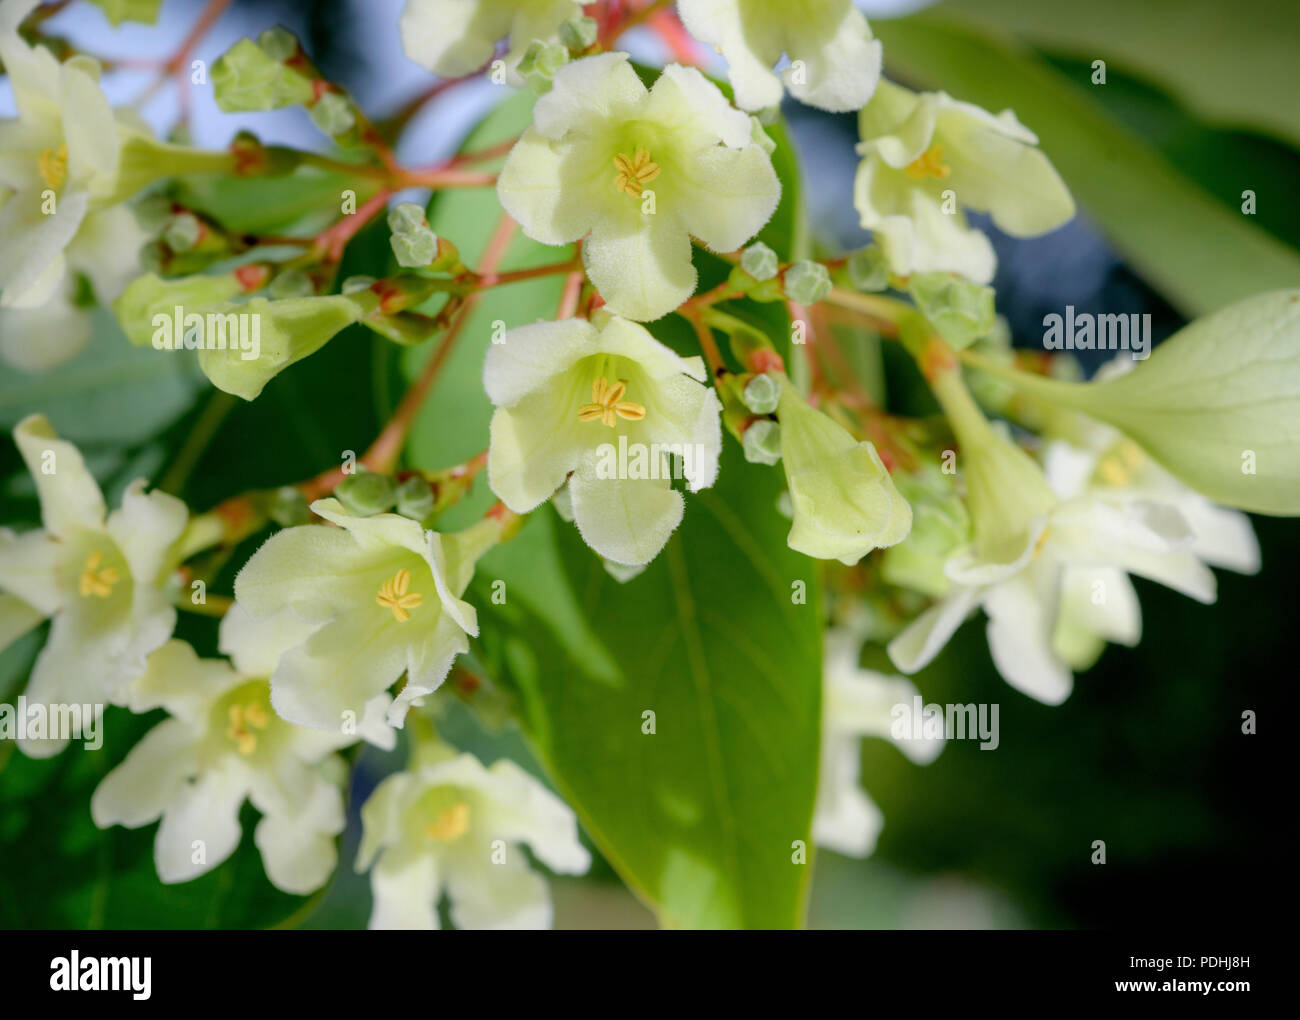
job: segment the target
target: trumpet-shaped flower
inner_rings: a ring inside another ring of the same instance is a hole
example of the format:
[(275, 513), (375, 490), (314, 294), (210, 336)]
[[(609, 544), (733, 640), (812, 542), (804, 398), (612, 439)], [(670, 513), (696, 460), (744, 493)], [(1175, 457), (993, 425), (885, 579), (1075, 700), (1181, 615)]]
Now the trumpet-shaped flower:
[[(679, 0), (679, 11), (685, 27), (700, 40), (717, 48), (726, 59), (738, 106), (749, 111), (779, 105), (784, 86), (802, 102), (834, 112), (857, 111), (870, 99), (880, 77), (881, 45), (872, 36), (866, 19), (850, 0), (815, 0), (811, 3), (792, 3), (787, 0)], [(784, 53), (792, 63), (779, 75), (772, 69)]]
[(846, 429), (809, 406), (788, 381), (783, 382), (777, 413), (781, 424), (781, 452), (791, 499), (794, 520), (787, 540), (790, 548), (816, 558), (837, 560), (853, 565), (874, 548), (891, 546), (903, 540), (911, 530), (911, 507), (899, 493), (871, 442), (856, 440)]
[(1074, 216), (1074, 204), (1068, 190), (1047, 157), (1035, 147), (1038, 139), (1007, 110), (996, 116), (972, 104), (960, 102), (942, 92), (918, 94), (883, 80), (860, 116), (860, 163), (855, 184), (855, 203), (863, 226), (873, 231), (894, 272), (904, 276), (923, 271), (950, 271), (982, 284), (992, 280), (996, 260), (987, 236), (967, 225), (965, 210), (988, 212), (998, 228), (1015, 237), (1033, 237), (1056, 228)]
[(363, 717), (368, 703), (406, 673), (406, 684), (387, 712), (390, 723), (399, 727), (411, 703), (436, 689), (447, 676), (455, 656), (468, 650), (468, 637), (478, 635), (475, 609), (460, 598), (471, 580), (476, 559), (500, 538), (500, 524), (490, 517), (463, 532), (445, 535), (423, 529), (416, 521), (393, 514), (357, 517), (332, 498), (313, 502), (312, 511), (338, 528), (310, 525), (288, 528), (271, 537), (248, 561), (235, 580), (236, 602), (255, 617), (271, 617), (284, 608), (310, 627), (299, 641), (286, 648), (271, 673), (271, 696), (276, 711), (287, 721), (336, 732), (344, 722)]
[(691, 235), (718, 252), (738, 249), (768, 221), (777, 206), (781, 188), (766, 151), (754, 139), (750, 118), (730, 106), (720, 91), (696, 70), (670, 64), (648, 91), (623, 53), (609, 53), (574, 61), (555, 74), (553, 89), (536, 103), (533, 123), (508, 155), (497, 184), (500, 202), (531, 239), (556, 246), (587, 238), (583, 248), (588, 274), (612, 312), (630, 319), (651, 320), (670, 312), (690, 296), (698, 280), (691, 258)]
[(504, 63), (513, 71), (534, 39), (545, 42), (556, 39), (561, 24), (581, 14), (581, 4), (575, 0), (408, 0), (398, 23), (404, 50), (407, 57), (435, 74), (448, 78), (462, 77), (480, 69), (492, 59), (498, 42), (504, 38), (509, 41)]
[(153, 143), (143, 128), (113, 112), (98, 84), (98, 65), (91, 59), (77, 56), (61, 64), (48, 49), (30, 47), (17, 35), (17, 26), (38, 0), (5, 0), (0, 5), (0, 55), (14, 92), (18, 116), (0, 122), (0, 283), (0, 306), (30, 308), (43, 305), (60, 289), (69, 266), (90, 274), (102, 301), (115, 297), (122, 284), (107, 285), (112, 266), (121, 266), (122, 242), (139, 244), (129, 212), (115, 206), (152, 179), (174, 172), (171, 164), (182, 147), (154, 146), (149, 158), (141, 158)]
[(943, 738), (894, 736), (895, 705), (910, 705), (919, 692), (909, 681), (861, 668), (858, 663), (863, 640), (847, 628), (832, 628), (825, 634), (822, 741), (820, 775), (813, 825), (813, 839), (818, 844), (848, 856), (865, 857), (871, 854), (884, 821), (880, 810), (862, 788), (860, 781), (860, 739), (873, 736), (891, 740), (907, 757), (918, 764), (928, 764), (943, 750)]
[(549, 928), (553, 916), (547, 881), (531, 869), (519, 844), (527, 843), (536, 857), (551, 870), (572, 875), (586, 872), (591, 858), (579, 841), (573, 812), (543, 785), (507, 759), (486, 768), (473, 756), (441, 746), (424, 751), (411, 771), (395, 773), (380, 783), (362, 808), (364, 834), (356, 864), (358, 872), (370, 869), (374, 906), (369, 925), (373, 929), (438, 929), (437, 903), (444, 888), (449, 896), (452, 922), (461, 929)]
[(1192, 551), (1193, 530), (1174, 506), (1137, 499), (1121, 506), (1088, 494), (1064, 501), (1056, 499), (1037, 465), (1005, 438), (990, 431), (982, 443), (962, 446), (975, 543), (950, 558), (944, 570), (952, 586), (948, 593), (897, 636), (887, 648), (892, 661), (904, 673), (913, 673), (933, 659), (970, 612), (982, 607), (988, 617), (987, 636), (994, 663), (1008, 684), (1047, 704), (1060, 704), (1072, 691), (1071, 665), (1057, 653), (1056, 639), (1061, 619), (1067, 572), (1077, 570), (1102, 583), (1085, 605), (1073, 598), (1063, 608), (1074, 614), (1066, 626), (1082, 627), (1103, 639), (1133, 643), (1139, 625), (1136, 600), (1125, 574), (1144, 576), (1207, 604), (1215, 600), (1215, 577)]
[[(49, 638), (35, 664), (25, 693), (30, 703), (99, 703), (117, 698), (121, 684), (144, 669), (146, 656), (170, 638), (176, 614), (162, 586), (168, 574), (170, 549), (185, 527), (188, 512), (182, 501), (159, 491), (145, 493), (143, 478), (127, 487), (120, 509), (107, 513), (102, 494), (74, 445), (59, 439), (43, 416), (29, 416), (14, 429), (15, 441), (37, 485), (44, 527), (18, 535), (0, 528), (0, 590), (13, 598), (0, 605), (0, 614), (10, 618), (0, 629), (18, 635), (16, 619), (32, 624), (45, 617), (53, 618)], [(42, 739), (22, 743), (25, 753), (44, 757), (62, 750), (65, 740)]]
[[(187, 643), (174, 639), (150, 655), (146, 672), (126, 687), (126, 705), (139, 713), (162, 707), (170, 716), (147, 733), (120, 764), (103, 779), (91, 799), (92, 817), (100, 829), (119, 824), (134, 829), (162, 818), (155, 840), (155, 865), (163, 883), (186, 882), (221, 864), (237, 847), (242, 834), (238, 815), (246, 798), (263, 814), (254, 834), (269, 880), (285, 892), (303, 895), (323, 885), (338, 864), (334, 838), (344, 828), (345, 816), (340, 785), (347, 771), (334, 751), (358, 740), (361, 729), (382, 737), (385, 728), (373, 715), (351, 733), (325, 733), (286, 722), (272, 710), (270, 685), (265, 674), (251, 677), (231, 668), (224, 660), (201, 660)], [(301, 622), (274, 618), (227, 617), (222, 626), (223, 644), (234, 644), (254, 661), (266, 660), (266, 647), (292, 639)]]
[[(1062, 500), (1090, 496), (1115, 507), (1140, 511), (1149, 506), (1169, 506), (1185, 521), (1192, 536), (1187, 548), (1191, 556), (1207, 565), (1253, 575), (1260, 567), (1260, 550), (1249, 519), (1244, 513), (1220, 507), (1176, 479), (1148, 457), (1135, 443), (1111, 427), (1084, 422), (1074, 431), (1073, 442), (1051, 440), (1044, 451), (1044, 469), (1048, 482)], [(1064, 572), (1060, 619), (1054, 637), (1055, 653), (1078, 671), (1092, 665), (1108, 641), (1132, 645), (1140, 638), (1141, 616), (1137, 596), (1125, 572), (1115, 567), (1069, 566)], [(1133, 364), (1128, 358), (1112, 364), (1122, 372)], [(1110, 366), (1097, 376), (1115, 374)]]
[(488, 473), (491, 490), (514, 512), (528, 512), (552, 496), (570, 474), (569, 491), (574, 519), (586, 543), (609, 560), (628, 565), (646, 564), (660, 551), (684, 515), (684, 497), (671, 487), (671, 453), (681, 457), (682, 476), (691, 492), (708, 487), (715, 481), (721, 444), (720, 405), (715, 393), (703, 383), (708, 376), (700, 357), (681, 358), (637, 324), (610, 316), (602, 327), (577, 319), (523, 326), (507, 333), (503, 343), (490, 347), (484, 367), (484, 388), (497, 409), (491, 421)]

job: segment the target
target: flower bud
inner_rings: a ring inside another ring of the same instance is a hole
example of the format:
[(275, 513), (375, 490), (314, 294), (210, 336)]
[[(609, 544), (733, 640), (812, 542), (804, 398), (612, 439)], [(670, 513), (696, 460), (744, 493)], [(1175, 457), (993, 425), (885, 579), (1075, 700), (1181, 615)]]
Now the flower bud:
[(744, 456), (748, 462), (772, 465), (777, 463), (781, 456), (780, 426), (775, 422), (766, 418), (761, 418), (754, 421), (746, 428), (741, 437)]
[(414, 476), (405, 480), (397, 487), (396, 498), (397, 513), (422, 522), (434, 510), (435, 502), (432, 490), (428, 482), (422, 478)]
[(779, 380), (767, 373), (760, 373), (751, 378), (744, 388), (742, 399), (747, 408), (756, 414), (769, 414), (775, 412), (778, 406), (782, 388)]
[(992, 330), (996, 320), (993, 289), (943, 272), (915, 273), (909, 278), (908, 288), (919, 309), (949, 345), (955, 349), (962, 349)]
[(825, 298), (830, 292), (832, 287), (828, 271), (824, 265), (806, 260), (802, 260), (789, 267), (784, 274), (784, 289), (788, 298), (802, 305), (811, 305)]
[(783, 382), (779, 408), (781, 450), (793, 509), (793, 523), (787, 540), (790, 548), (820, 559), (835, 559), (852, 566), (874, 548), (894, 545), (907, 536), (912, 522), (911, 508), (898, 492), (871, 442), (857, 440), (842, 426), (810, 407), (787, 380)]
[(846, 268), (851, 286), (860, 291), (881, 291), (887, 288), (890, 272), (888, 261), (882, 251), (874, 244), (851, 255), (847, 261)]
[(335, 495), (348, 511), (359, 516), (369, 516), (387, 511), (393, 508), (398, 496), (398, 490), (395, 482), (390, 476), (362, 470), (355, 474), (346, 476), (335, 489)]
[(779, 261), (775, 252), (769, 247), (761, 242), (757, 242), (744, 250), (741, 257), (741, 268), (757, 281), (764, 281), (775, 277), (779, 269)]

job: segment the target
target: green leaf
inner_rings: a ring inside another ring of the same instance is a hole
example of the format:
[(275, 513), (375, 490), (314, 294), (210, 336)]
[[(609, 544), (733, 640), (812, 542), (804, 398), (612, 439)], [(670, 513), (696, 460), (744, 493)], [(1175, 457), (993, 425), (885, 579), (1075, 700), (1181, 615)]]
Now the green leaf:
[(94, 331), (88, 348), (72, 360), (49, 371), (31, 376), (8, 371), (0, 380), (0, 428), (9, 429), (26, 415), (39, 411), (46, 414), (60, 435), (68, 440), (123, 445), (146, 439), (163, 430), (190, 407), (203, 382), (192, 352), (159, 351), (149, 347), (132, 347), (107, 308), (94, 309)]
[(135, 830), (97, 829), (90, 818), (89, 798), (101, 778), (162, 715), (132, 716), (124, 710), (109, 708), (103, 723), (104, 747), (92, 751), (75, 744), (54, 758), (28, 759), (9, 741), (0, 742), (0, 877), (0, 927), (11, 929), (36, 928), (178, 929), (267, 927), (285, 920), (305, 899), (278, 892), (266, 879), (252, 835), (255, 814), (246, 806), (243, 815), (245, 838), (231, 858), (201, 878), (178, 885), (162, 885), (157, 876), (152, 855), (157, 823)]
[(1131, 73), (1171, 92), (1210, 123), (1266, 132), (1300, 145), (1300, 106), (1295, 103), (1295, 40), (1300, 28), (1300, 7), (1271, 0), (1239, 0), (1227, 6), (1219, 0), (1093, 0), (1085, 5), (1072, 0), (1041, 0), (1029, 5), (1020, 0), (947, 0), (942, 9), (957, 11), (989, 29), (1014, 35), (1046, 51), (1083, 60), (1105, 59), (1108, 76)]
[(1191, 324), (1157, 347), (1149, 359), (1127, 374), (1099, 383), (1064, 383), (975, 359), (973, 365), (1007, 380), (1028, 393), (1083, 412), (1125, 432), (1175, 476), (1217, 502), (1265, 514), (1300, 515), (1300, 289), (1256, 295)]
[[(773, 509), (781, 487), (780, 472), (745, 464), (735, 443), (726, 444), (719, 485), (688, 497), (684, 525), (645, 572), (622, 585), (611, 578), (572, 527), (544, 508), (515, 539), (485, 558), (479, 570), (481, 653), (495, 676), (519, 693), (526, 732), (556, 783), (619, 875), (657, 910), (664, 926), (679, 928), (783, 928), (801, 925), (810, 865), (792, 863), (796, 840), (807, 847), (817, 780), (821, 681), (817, 563), (786, 548), (787, 523)], [(494, 579), (506, 581), (507, 603), (498, 607), (485, 595)], [(792, 597), (800, 580), (808, 590), (807, 604), (795, 604)], [(654, 712), (654, 734), (643, 733), (647, 711)]]
[(873, 30), (882, 38), (889, 71), (996, 111), (1008, 106), (1039, 136), (1040, 144), (1066, 180), (1078, 200), (1135, 269), (1189, 317), (1210, 312), (1259, 291), (1289, 286), (1300, 277), (1300, 255), (1197, 186), (1142, 138), (1121, 125), (1080, 86), (1022, 48), (928, 14), (895, 21), (873, 21)]

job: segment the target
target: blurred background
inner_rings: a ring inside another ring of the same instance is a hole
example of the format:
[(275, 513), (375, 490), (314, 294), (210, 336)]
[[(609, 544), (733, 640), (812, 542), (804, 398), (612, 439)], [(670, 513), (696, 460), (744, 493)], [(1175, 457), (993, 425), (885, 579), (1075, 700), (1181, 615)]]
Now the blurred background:
[[(859, 862), (827, 852), (817, 856), (809, 923), (824, 928), (1245, 926), (1259, 918), (1282, 876), (1276, 818), (1281, 777), (1265, 758), (1277, 724), (1265, 709), (1295, 674), (1300, 528), (1285, 520), (1255, 518), (1264, 570), (1249, 579), (1219, 571), (1219, 604), (1208, 608), (1138, 579), (1145, 626), (1138, 649), (1109, 648), (1063, 706), (1050, 709), (1011, 690), (992, 669), (980, 620), (968, 621), (938, 662), (914, 678), (927, 702), (999, 703), (1002, 741), (995, 754), (955, 741), (928, 767), (915, 767), (884, 740), (863, 747), (863, 783), (886, 817), (875, 855)], [(910, 84), (941, 88), (996, 110), (1003, 105), (962, 90), (990, 56), (1009, 52), (1070, 99), (1056, 124), (1039, 123), (1020, 110), (1080, 198), (1079, 218), (1046, 238), (1016, 242), (986, 225), (999, 252), (998, 306), (1018, 347), (1040, 347), (1043, 314), (1064, 309), (1150, 314), (1157, 342), (1189, 317), (1189, 295), (1154, 288), (1161, 270), (1132, 238), (1169, 229), (1189, 193), (1222, 217), (1183, 221), (1209, 273), (1246, 273), (1223, 217), (1240, 217), (1243, 190), (1257, 196), (1250, 227), (1271, 245), (1299, 248), (1300, 112), (1293, 61), (1300, 42), (1300, 6), (1267, 0), (1068, 3), (961, 0), (924, 11), (925, 25), (959, 25), (963, 44), (927, 49), (925, 36), (899, 35), (902, 62), (892, 62), (890, 18), (927, 8), (927, 4), (861, 3), (886, 45), (886, 73)], [(158, 885), (149, 858), (153, 830), (99, 834), (89, 823), (87, 799), (106, 763), (70, 754), (36, 768), (0, 747), (0, 927), (251, 925), (279, 916), (306, 927), (363, 926), (369, 910), (368, 882), (348, 868), (358, 835), (354, 817), (344, 838), (341, 875), (325, 896), (304, 906), (267, 886), (255, 853), (181, 888)], [(118, 361), (111, 320), (104, 323), (89, 358), (53, 377), (24, 377), (0, 365), (0, 428), (39, 408), (87, 450), (88, 461), (112, 494), (136, 474), (157, 475), (204, 414), (193, 373)], [(402, 0), (239, 0), (194, 54), (210, 63), (238, 39), (279, 22), (298, 33), (322, 70), (378, 118), (401, 110), (434, 80), (401, 54), (396, 24)], [(369, 435), (393, 394), (356, 392), (355, 375), (372, 376), (366, 357), (336, 344), (268, 386), (269, 399), (235, 409), (220, 435), (265, 435), (256, 463), (219, 448), (205, 455), (186, 496), (203, 507), (239, 488), (301, 476), (304, 455), (329, 463), (336, 444), (296, 433), (291, 411), (310, 395), (335, 402), (358, 435)], [(829, 249), (865, 244), (852, 204), (856, 120), (787, 103), (817, 240)], [(111, 28), (98, 9), (76, 2), (45, 24), (47, 30), (102, 58), (164, 57), (175, 49), (203, 8), (197, 0), (165, 0), (158, 25)], [(475, 82), (422, 106), (397, 149), (404, 162), (428, 162), (450, 153), (502, 92)], [(588, 878), (553, 880), (557, 927), (651, 927), (654, 920), (599, 860)], [(269, 141), (320, 149), (322, 139), (301, 109), (238, 118), (219, 114), (207, 89), (193, 90), (192, 142), (221, 147), (243, 126)], [(1123, 223), (1100, 222), (1089, 206), (1111, 157), (1132, 159), (1131, 152), (1161, 168)], [(455, 707), (443, 725), (447, 738), (489, 760), (502, 754), (531, 761), (515, 730), (488, 731)], [(0, 487), (6, 523), (36, 519), (32, 490), (11, 443), (0, 444)], [(44, 638), (39, 631), (0, 655), (0, 700), (15, 694)], [(150, 72), (122, 70), (104, 76), (110, 101), (130, 103), (150, 84)], [(174, 90), (164, 89), (140, 110), (164, 134), (178, 115)], [(394, 764), (367, 750), (359, 768), (354, 805)], [(658, 63), (667, 57), (655, 36), (640, 31), (625, 42), (637, 57)], [(107, 366), (123, 384), (112, 393), (95, 392)], [(1246, 709), (1261, 716), (1260, 736), (1241, 734)], [(1079, 151), (1058, 157), (1052, 138), (1073, 139)], [(1106, 864), (1090, 863), (1096, 839), (1106, 841)], [(1262, 266), (1258, 289), (1283, 285)], [(1105, 60), (1106, 84), (1093, 84), (1096, 60)], [(1112, 136), (1135, 148), (1107, 150)], [(13, 112), (5, 85), (0, 113)], [(1089, 178), (1088, 152), (1102, 160)]]

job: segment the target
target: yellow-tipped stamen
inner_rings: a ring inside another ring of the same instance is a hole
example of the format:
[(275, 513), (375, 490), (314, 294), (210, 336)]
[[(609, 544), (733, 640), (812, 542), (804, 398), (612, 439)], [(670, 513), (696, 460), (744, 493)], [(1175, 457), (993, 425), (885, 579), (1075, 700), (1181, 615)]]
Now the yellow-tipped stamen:
[(578, 412), (579, 420), (583, 422), (600, 421), (608, 427), (615, 427), (617, 418), (621, 417), (628, 420), (643, 420), (646, 416), (646, 408), (642, 404), (621, 400), (626, 391), (626, 379), (613, 384), (602, 377), (597, 377), (592, 384), (592, 394), (593, 402), (582, 406)]
[(441, 812), (436, 819), (425, 826), (424, 831), (429, 839), (440, 842), (451, 842), (463, 835), (468, 830), (470, 813), (468, 804), (461, 802)]
[(924, 152), (915, 160), (905, 168), (906, 175), (915, 180), (921, 180), (927, 177), (932, 177), (943, 180), (951, 174), (951, 168), (942, 162), (942, 147), (938, 145), (933, 145)]
[(99, 568), (103, 558), (100, 551), (96, 550), (90, 553), (85, 562), (84, 569), (79, 579), (79, 589), (82, 597), (94, 597), (107, 598), (111, 596), (113, 587), (120, 579), (120, 572), (112, 567)]
[(652, 161), (650, 155), (646, 150), (638, 148), (631, 159), (621, 153), (612, 159), (617, 172), (614, 179), (614, 185), (617, 191), (637, 197), (641, 196), (645, 185), (656, 179), (661, 173), (661, 167)]
[(408, 610), (421, 606), (424, 597), (418, 592), (408, 592), (411, 576), (410, 571), (402, 568), (393, 577), (384, 582), (376, 596), (376, 603), (391, 610), (398, 623), (405, 622), (411, 618)]
[(42, 180), (48, 189), (56, 191), (61, 188), (66, 179), (67, 173), (68, 149), (66, 143), (59, 145), (57, 150), (47, 149), (40, 153), (38, 160), (38, 169)]
[(265, 730), (269, 724), (270, 718), (264, 706), (258, 702), (252, 702), (246, 705), (235, 704), (230, 706), (228, 712), (229, 722), (226, 733), (227, 737), (237, 745), (238, 752), (242, 755), (247, 756), (253, 753), (257, 745), (257, 737), (253, 730)]

